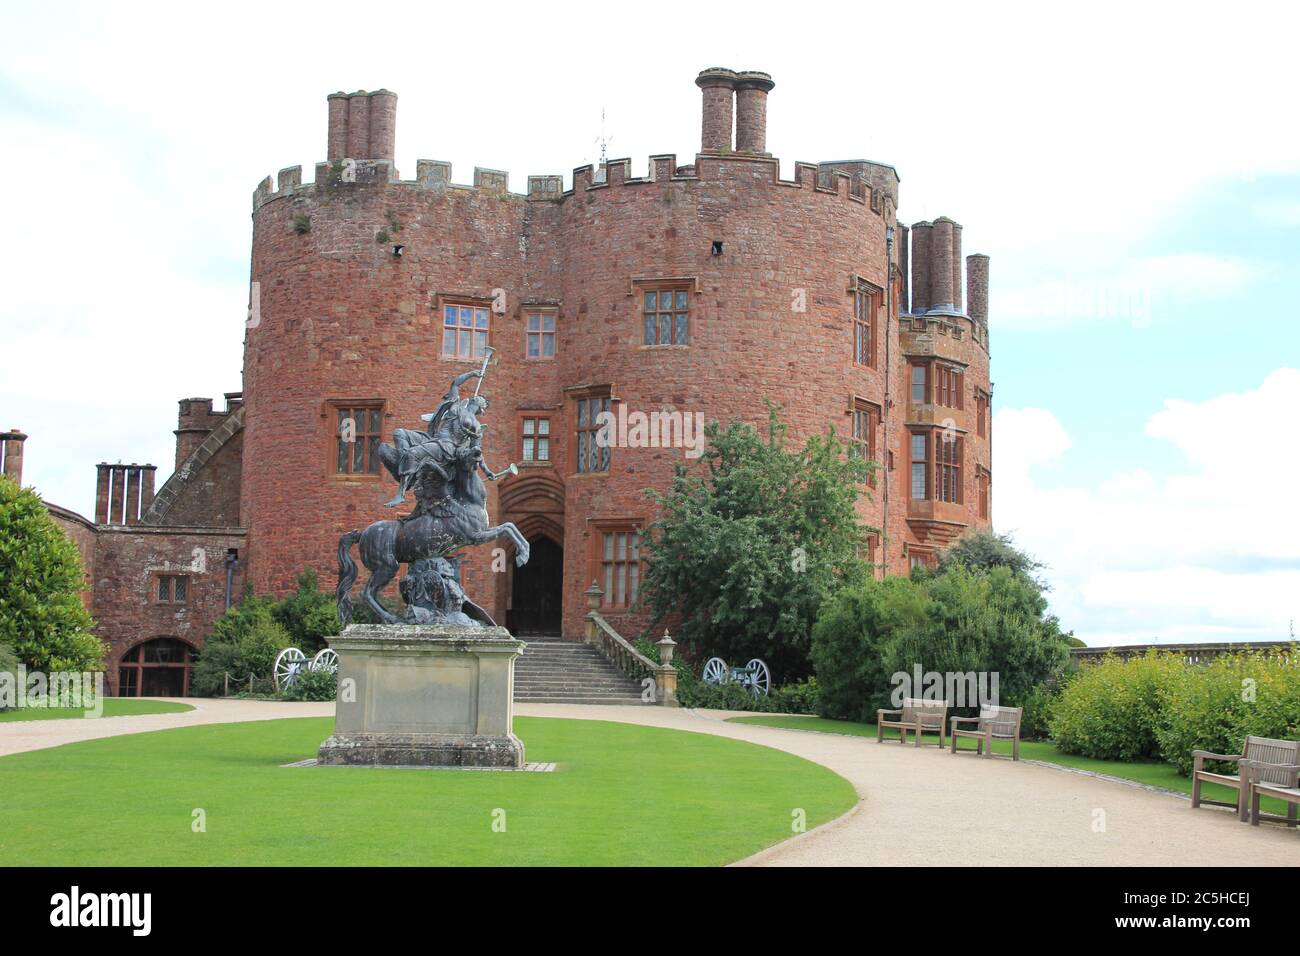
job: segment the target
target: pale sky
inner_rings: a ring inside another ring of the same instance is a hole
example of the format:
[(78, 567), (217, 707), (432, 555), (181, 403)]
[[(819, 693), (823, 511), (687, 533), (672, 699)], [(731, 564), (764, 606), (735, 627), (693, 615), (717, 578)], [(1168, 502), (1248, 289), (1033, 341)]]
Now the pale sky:
[(1300, 509), (1291, 496), (1299, 457), (1287, 427), (1300, 405), (1300, 353), (1293, 333), (1300, 272), (1300, 146), (1293, 45), (1300, 19), (1293, 4), (887, 4), (807, 7), (759, 3), (693, 6), (496, 4), (444, 12), (426, 4), (135, 4), (128, 11), (75, 3), (6, 9), (0, 39), (0, 138), (10, 171), (0, 241), (4, 286), (0, 425), (28, 431), (25, 476), (47, 499), (89, 514), (96, 461), (153, 461), (163, 481), (173, 465), (176, 399), (238, 391), (247, 292), (251, 191), (266, 174), (324, 159), (326, 93), (385, 87), (398, 92), (397, 167), (411, 178), (417, 157), (452, 161), (454, 181), (470, 183), (474, 165), (508, 170), (517, 191), (530, 173), (565, 173), (597, 157), (602, 109), (612, 157), (631, 156), (635, 174), (653, 153), (674, 152), (686, 162), (699, 145), (700, 95), (692, 80), (707, 65), (771, 72), (768, 145), (790, 176), (794, 162), (869, 157), (898, 167), (901, 220), (949, 215), (964, 225), (964, 251), (991, 255), (990, 317), (995, 391), (994, 521), (1047, 564), (1054, 611), (1088, 643), (1285, 638), (1300, 608)]

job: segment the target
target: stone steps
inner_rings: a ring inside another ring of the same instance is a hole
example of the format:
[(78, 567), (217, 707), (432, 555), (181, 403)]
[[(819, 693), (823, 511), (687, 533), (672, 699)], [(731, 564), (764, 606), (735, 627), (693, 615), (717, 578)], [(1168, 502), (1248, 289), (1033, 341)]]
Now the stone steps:
[(553, 637), (525, 639), (528, 647), (516, 661), (514, 698), (517, 702), (621, 705), (643, 706), (640, 683), (627, 677), (597, 650), (580, 642), (563, 640)]

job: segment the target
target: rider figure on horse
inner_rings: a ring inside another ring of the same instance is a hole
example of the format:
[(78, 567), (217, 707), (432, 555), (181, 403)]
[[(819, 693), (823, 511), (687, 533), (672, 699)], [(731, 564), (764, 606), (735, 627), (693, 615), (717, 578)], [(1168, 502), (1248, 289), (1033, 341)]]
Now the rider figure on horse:
[(437, 412), (421, 417), (429, 422), (427, 430), (394, 429), (394, 444), (381, 444), (379, 451), (380, 459), (399, 482), (398, 493), (384, 506), (395, 507), (405, 502), (407, 493), (425, 471), (431, 471), (442, 483), (450, 480), (453, 460), (460, 449), (479, 445), (483, 429), (476, 416), (488, 408), (488, 399), (479, 395), (461, 399), (459, 387), (472, 378), (482, 378), (482, 370), (471, 370), (454, 378)]

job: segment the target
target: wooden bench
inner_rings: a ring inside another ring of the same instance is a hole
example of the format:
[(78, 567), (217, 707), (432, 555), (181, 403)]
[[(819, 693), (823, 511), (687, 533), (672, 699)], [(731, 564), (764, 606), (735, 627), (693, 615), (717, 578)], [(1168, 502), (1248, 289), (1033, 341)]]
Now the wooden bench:
[[(993, 706), (981, 707), (980, 716), (967, 718), (953, 717), (951, 723), (951, 753), (957, 753), (957, 742), (959, 737), (975, 739), (977, 743), (976, 753), (988, 757), (993, 757), (992, 741), (996, 739), (1012, 739), (1012, 760), (1019, 761), (1020, 729), (1024, 708)], [(960, 729), (959, 724), (976, 724), (973, 729)]]
[[(1244, 822), (1249, 819), (1251, 810), (1251, 777), (1266, 785), (1277, 785), (1284, 789), (1296, 787), (1299, 781), (1294, 765), (1300, 764), (1300, 742), (1247, 735), (1242, 753), (1234, 755), (1217, 754), (1199, 750), (1193, 751), (1192, 794), (1192, 807), (1197, 808), (1203, 804), (1237, 809), (1238, 819)], [(1238, 791), (1236, 804), (1202, 798), (1201, 789), (1204, 782), (1218, 784)], [(1206, 760), (1237, 764), (1238, 774), (1217, 773), (1204, 769)], [(1289, 811), (1294, 819), (1295, 805)]]
[[(915, 733), (915, 746), (921, 746), (923, 732), (931, 732), (939, 734), (939, 747), (944, 747), (946, 720), (948, 705), (947, 701), (931, 701), (914, 698), (905, 698), (901, 709), (878, 709), (877, 720), (877, 741), (882, 742), (884, 728), (899, 729), (901, 743), (905, 744), (909, 730)], [(895, 715), (897, 719), (886, 719), (886, 715)]]
[[(1300, 822), (1300, 786), (1295, 785), (1296, 774), (1300, 774), (1300, 765), (1275, 765), (1243, 761), (1243, 769), (1248, 775), (1250, 798), (1249, 814), (1251, 825), (1258, 826), (1261, 819), (1282, 822), (1289, 826), (1297, 826)], [(1287, 806), (1287, 817), (1260, 813), (1261, 796), (1268, 796), (1284, 801)], [(1293, 782), (1288, 786), (1261, 778), (1269, 774), (1278, 775), (1283, 773), (1290, 774)]]

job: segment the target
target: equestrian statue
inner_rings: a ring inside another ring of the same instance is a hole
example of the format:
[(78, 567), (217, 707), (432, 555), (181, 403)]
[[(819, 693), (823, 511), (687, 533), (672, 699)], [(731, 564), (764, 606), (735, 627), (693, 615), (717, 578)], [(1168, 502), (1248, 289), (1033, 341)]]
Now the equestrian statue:
[[(396, 428), (393, 443), (379, 445), (379, 459), (398, 482), (398, 492), (385, 506), (399, 507), (412, 492), (417, 502), (413, 512), (400, 518), (376, 521), (363, 531), (353, 530), (340, 537), (338, 549), (339, 575), (337, 597), (340, 619), (345, 627), (354, 613), (350, 593), (359, 573), (351, 552), (355, 545), (370, 576), (362, 591), (364, 603), (382, 623), (495, 625), (488, 613), (466, 597), (457, 578), (455, 564), (447, 557), (461, 548), (507, 537), (516, 548), (516, 564), (522, 566), (529, 558), (529, 543), (511, 521), (492, 526), (487, 512), (485, 476), (489, 481), (519, 473), (516, 464), (495, 473), (484, 464), (481, 445), (484, 429), (477, 417), (488, 407), (488, 400), (479, 393), (493, 349), (487, 348), (482, 368), (455, 376), (438, 410), (421, 418), (429, 423), (424, 431)], [(405, 620), (392, 613), (377, 597), (392, 580), (403, 563), (409, 567), (399, 589), (407, 605)], [(471, 378), (478, 379), (473, 396), (461, 398), (460, 389)]]

